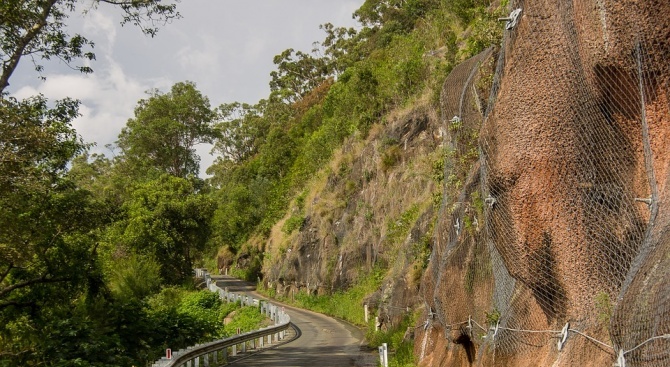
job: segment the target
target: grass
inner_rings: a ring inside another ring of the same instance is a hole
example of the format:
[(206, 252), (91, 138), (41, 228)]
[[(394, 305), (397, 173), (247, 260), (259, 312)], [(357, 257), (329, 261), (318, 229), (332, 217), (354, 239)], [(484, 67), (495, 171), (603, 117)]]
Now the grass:
[[(389, 348), (389, 367), (406, 367), (415, 366), (413, 351), (413, 342), (404, 340), (405, 333), (408, 327), (413, 327), (417, 315), (407, 315), (400, 324), (389, 330), (375, 332), (374, 327), (374, 321), (364, 322), (364, 298), (378, 290), (383, 280), (384, 271), (380, 269), (375, 269), (352, 287), (345, 291), (339, 291), (329, 295), (310, 295), (304, 292), (299, 292), (292, 297), (278, 298), (283, 302), (338, 318), (359, 326), (366, 327), (366, 339), (370, 346), (378, 346), (386, 342)], [(258, 291), (270, 297), (276, 296), (275, 289), (259, 288)]]
[(256, 330), (267, 324), (267, 318), (260, 313), (259, 307), (246, 306), (236, 310), (233, 315), (232, 321), (224, 326), (224, 334), (228, 336), (236, 334), (238, 327), (242, 333), (249, 331)]
[[(367, 295), (375, 292), (381, 284), (383, 272), (377, 269), (363, 278), (357, 284), (345, 291), (338, 291), (328, 295), (310, 295), (304, 292), (299, 292), (291, 297), (277, 297), (278, 300), (303, 308), (318, 312), (338, 318), (359, 326), (366, 326), (364, 318), (364, 300)], [(259, 287), (258, 291), (270, 297), (276, 296), (275, 290)]]
[(405, 335), (409, 327), (413, 329), (418, 314), (405, 316), (400, 324), (386, 331), (375, 331), (373, 325), (369, 327), (365, 337), (371, 346), (379, 346), (385, 343), (388, 345), (389, 353), (389, 367), (408, 367), (415, 366), (415, 361), (413, 351), (414, 346), (412, 340), (405, 340)]

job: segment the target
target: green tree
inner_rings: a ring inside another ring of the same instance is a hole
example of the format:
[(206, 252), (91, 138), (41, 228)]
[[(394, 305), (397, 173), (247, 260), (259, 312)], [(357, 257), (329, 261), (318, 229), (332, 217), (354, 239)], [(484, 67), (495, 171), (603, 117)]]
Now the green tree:
[(329, 62), (324, 57), (316, 57), (306, 53), (292, 49), (288, 49), (279, 54), (274, 57), (273, 62), (277, 66), (277, 70), (271, 72), (270, 89), (279, 93), (286, 102), (291, 103), (298, 101), (306, 94), (324, 82), (333, 72)]
[(164, 94), (158, 91), (152, 92), (149, 98), (140, 100), (135, 110), (135, 118), (129, 119), (126, 126), (122, 131), (117, 142), (122, 151), (122, 159), (142, 176), (153, 170), (158, 174), (166, 173), (179, 177), (199, 174), (199, 158), (195, 151), (195, 146), (202, 143), (213, 143), (217, 133), (213, 126), (215, 113), (211, 110), (209, 100), (198, 91), (192, 82), (181, 82), (174, 85), (169, 92)]
[[(14, 297), (25, 293), (23, 289), (39, 285), (73, 280), (71, 269), (81, 257), (67, 258), (68, 252), (91, 251), (79, 246), (78, 240), (71, 237), (79, 230), (78, 225), (88, 228), (79, 220), (86, 209), (86, 194), (76, 191), (71, 183), (64, 179), (64, 173), (68, 162), (86, 147), (69, 124), (77, 115), (78, 102), (70, 100), (58, 101), (54, 108), (49, 109), (44, 98), (36, 97), (23, 101), (18, 101), (12, 98), (0, 99), (0, 120), (4, 126), (0, 133), (0, 207), (4, 208), (0, 212), (0, 308), (19, 303)], [(67, 214), (74, 214), (81, 211), (75, 218), (66, 218)]]
[(43, 67), (37, 60), (58, 59), (84, 73), (89, 73), (93, 70), (88, 66), (77, 65), (76, 61), (80, 59), (94, 60), (96, 55), (92, 52), (93, 42), (79, 34), (69, 35), (65, 22), (70, 14), (80, 11), (86, 11), (90, 6), (109, 5), (120, 9), (122, 13), (122, 24), (130, 23), (139, 26), (145, 34), (154, 36), (158, 29), (155, 25), (180, 17), (175, 4), (166, 4), (160, 0), (93, 0), (87, 4), (76, 0), (3, 0), (0, 4), (0, 96), (2, 96), (13, 74), (22, 58), (28, 57), (33, 61), (36, 71), (41, 72)]
[(165, 174), (156, 179), (140, 183), (133, 191), (130, 198), (124, 205), (127, 218), (114, 224), (108, 239), (117, 248), (126, 248), (141, 255), (148, 256), (156, 260), (160, 266), (160, 276), (167, 284), (179, 284), (191, 276), (193, 260), (202, 254), (211, 232), (209, 223), (214, 210), (214, 203), (209, 197), (200, 191), (202, 183), (199, 179), (185, 179)]
[(58, 320), (74, 314), (67, 309), (83, 297), (94, 297), (104, 291), (96, 254), (96, 228), (102, 224), (99, 208), (92, 204), (88, 191), (78, 189), (64, 174), (71, 159), (86, 148), (71, 126), (71, 122), (77, 115), (78, 102), (70, 100), (56, 101), (51, 108), (42, 96), (20, 101), (13, 98), (0, 99), (0, 190), (0, 298), (0, 365), (33, 366), (50, 341), (44, 339), (45, 333)]
[(366, 0), (362, 6), (353, 14), (363, 25), (374, 27), (381, 27), (393, 23), (398, 23), (403, 31), (411, 31), (414, 27), (415, 21), (421, 17), (425, 16), (427, 12), (439, 6), (439, 1), (435, 0)]
[(269, 120), (263, 116), (263, 102), (256, 105), (250, 105), (245, 103), (233, 102), (235, 103), (223, 104), (217, 108), (218, 121), (215, 126), (218, 132), (218, 137), (215, 142), (213, 150), (222, 155), (224, 159), (237, 163), (243, 162), (257, 153), (259, 147), (264, 139), (270, 124)]
[(332, 23), (327, 23), (320, 26), (320, 29), (324, 30), (327, 35), (323, 42), (317, 43), (324, 47), (324, 54), (328, 59), (329, 67), (332, 71), (332, 74), (339, 75), (345, 71), (349, 67), (362, 60), (370, 53), (366, 46), (366, 36), (369, 30), (365, 29), (358, 33), (354, 28), (336, 27)]

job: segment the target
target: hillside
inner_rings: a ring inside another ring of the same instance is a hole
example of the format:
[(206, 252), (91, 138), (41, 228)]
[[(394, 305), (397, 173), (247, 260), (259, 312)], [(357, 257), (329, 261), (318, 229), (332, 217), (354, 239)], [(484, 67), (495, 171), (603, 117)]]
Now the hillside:
[[(350, 136), (291, 205), (289, 211), (260, 245), (266, 252), (262, 273), (265, 284), (287, 297), (294, 293), (325, 294), (350, 287), (375, 269), (382, 269), (383, 280), (378, 291), (366, 297), (388, 329), (400, 324), (408, 307), (423, 312), (416, 321), (414, 353), (420, 366), (538, 366), (609, 365), (617, 361), (626, 365), (662, 366), (669, 360), (666, 336), (670, 327), (667, 310), (668, 253), (664, 205), (667, 191), (670, 64), (668, 6), (659, 2), (587, 2), (559, 4), (529, 1), (511, 3), (506, 10), (522, 9), (517, 26), (505, 31), (501, 47), (495, 46), (456, 65), (442, 84), (439, 105), (418, 97), (384, 115), (366, 137)], [(300, 224), (286, 232), (286, 223), (297, 218)], [(442, 181), (435, 169), (444, 169)], [(556, 341), (567, 338), (558, 350)]]

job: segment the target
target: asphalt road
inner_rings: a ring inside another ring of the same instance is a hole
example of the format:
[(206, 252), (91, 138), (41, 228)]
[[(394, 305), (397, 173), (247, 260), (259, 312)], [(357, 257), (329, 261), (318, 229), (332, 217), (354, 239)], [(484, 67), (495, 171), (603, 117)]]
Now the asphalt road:
[[(320, 314), (284, 305), (286, 311), (290, 316), (298, 337), (290, 342), (229, 364), (229, 366), (244, 367), (262, 366), (295, 367), (307, 366), (312, 367), (344, 367), (351, 366), (364, 367), (377, 366), (375, 354), (362, 346), (363, 332), (354, 326)], [(223, 276), (212, 276), (219, 287), (226, 288), (230, 291), (250, 294), (257, 298), (265, 298), (254, 292), (254, 284)], [(276, 304), (280, 302), (271, 301)]]

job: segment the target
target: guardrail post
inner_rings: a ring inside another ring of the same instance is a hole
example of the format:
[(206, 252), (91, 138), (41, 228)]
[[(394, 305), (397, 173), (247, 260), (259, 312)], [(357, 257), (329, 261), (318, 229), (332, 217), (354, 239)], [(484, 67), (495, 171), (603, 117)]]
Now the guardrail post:
[(214, 365), (218, 367), (219, 365), (218, 358), (219, 352), (218, 350), (213, 353), (213, 359)]
[(200, 358), (202, 357), (198, 356), (194, 358), (194, 367), (199, 367), (200, 365)]
[(242, 353), (246, 353), (247, 342), (246, 341), (242, 343), (241, 347), (242, 347), (241, 349)]
[(222, 362), (225, 363), (228, 361), (228, 349), (227, 347), (222, 350)]
[(260, 349), (261, 348), (265, 347), (264, 346), (264, 337), (260, 337), (259, 340)]
[(236, 344), (232, 346), (231, 356), (236, 356), (237, 354), (237, 346)]

